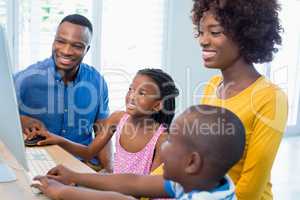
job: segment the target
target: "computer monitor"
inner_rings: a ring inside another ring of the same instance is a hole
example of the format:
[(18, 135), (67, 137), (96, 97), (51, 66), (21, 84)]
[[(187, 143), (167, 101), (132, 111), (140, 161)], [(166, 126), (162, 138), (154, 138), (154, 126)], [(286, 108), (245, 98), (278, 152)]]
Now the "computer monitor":
[[(28, 167), (25, 155), (25, 149), (22, 132), (17, 102), (12, 73), (12, 64), (9, 50), (8, 46), (7, 37), (4, 29), (0, 24), (0, 95), (1, 93), (0, 102), (0, 139), (6, 147), (13, 155), (16, 159), (24, 168), (24, 169), (28, 170)], [(0, 182), (6, 182), (16, 180), (16, 177), (14, 172), (6, 163), (2, 158), (0, 154)]]

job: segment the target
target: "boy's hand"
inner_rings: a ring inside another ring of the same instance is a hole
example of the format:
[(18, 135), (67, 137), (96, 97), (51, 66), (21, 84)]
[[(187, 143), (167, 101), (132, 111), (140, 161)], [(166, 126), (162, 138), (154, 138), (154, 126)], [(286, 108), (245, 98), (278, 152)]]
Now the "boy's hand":
[(67, 185), (74, 184), (75, 184), (74, 178), (76, 177), (76, 172), (73, 171), (67, 168), (62, 165), (59, 165), (55, 167), (48, 171), (47, 176), (47, 177), (55, 180)]
[(30, 185), (33, 187), (37, 188), (44, 194), (48, 197), (56, 200), (60, 199), (60, 196), (67, 187), (67, 186), (52, 179), (49, 179), (45, 176), (38, 176), (33, 179), (35, 180), (41, 182)]

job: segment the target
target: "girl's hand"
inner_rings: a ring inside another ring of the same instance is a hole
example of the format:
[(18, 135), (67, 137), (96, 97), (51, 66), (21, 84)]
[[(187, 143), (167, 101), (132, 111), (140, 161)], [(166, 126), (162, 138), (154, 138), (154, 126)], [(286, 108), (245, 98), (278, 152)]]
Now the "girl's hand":
[(49, 132), (50, 131), (40, 131), (39, 133), (38, 131), (38, 135), (44, 136), (46, 138), (43, 140), (38, 142), (37, 145), (41, 146), (43, 145), (58, 144), (62, 142), (63, 140), (64, 142), (64, 138), (63, 138), (59, 136)]

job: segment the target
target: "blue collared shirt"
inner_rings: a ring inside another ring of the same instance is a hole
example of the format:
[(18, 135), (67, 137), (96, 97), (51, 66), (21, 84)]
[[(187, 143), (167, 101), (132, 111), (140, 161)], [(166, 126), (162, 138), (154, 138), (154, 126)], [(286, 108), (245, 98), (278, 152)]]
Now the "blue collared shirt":
[(77, 75), (74, 81), (64, 84), (61, 74), (57, 72), (54, 60), (49, 58), (30, 66), (26, 69), (16, 74), (14, 78), (20, 114), (38, 119), (43, 122), (49, 131), (56, 134), (64, 137), (72, 141), (86, 145), (90, 144), (92, 140), (92, 130), (94, 122), (98, 119), (104, 119), (109, 115), (108, 101), (109, 103), (107, 84), (103, 77), (92, 67), (86, 64), (80, 64)]

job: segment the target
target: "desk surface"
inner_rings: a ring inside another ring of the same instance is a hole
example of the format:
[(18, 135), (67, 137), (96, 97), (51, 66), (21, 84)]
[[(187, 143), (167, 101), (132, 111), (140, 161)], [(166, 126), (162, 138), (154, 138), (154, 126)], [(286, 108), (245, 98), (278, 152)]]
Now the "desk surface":
[[(6, 161), (9, 166), (12, 167), (15, 172), (17, 177), (17, 181), (12, 182), (8, 183), (0, 183), (0, 199), (18, 200), (21, 199), (28, 200), (32, 200), (49, 199), (42, 195), (37, 195), (33, 194), (30, 187), (24, 171), (17, 162), (16, 160), (5, 147), (0, 140), (0, 154), (3, 160)], [(47, 151), (55, 162), (57, 164), (62, 164), (67, 167), (75, 171), (79, 172), (92, 173), (96, 172), (78, 160), (70, 154), (58, 146), (54, 145), (55, 146), (40, 147), (38, 148), (43, 148), (47, 150)]]

